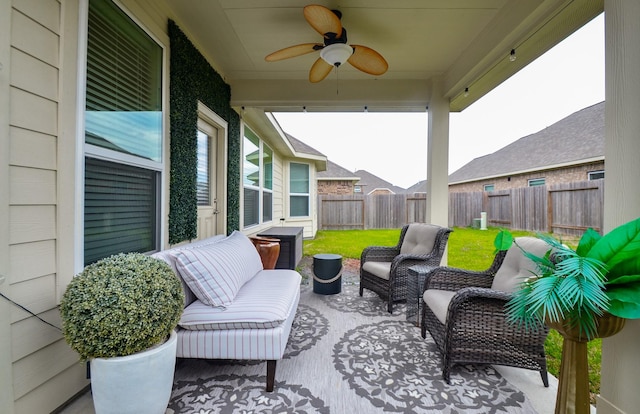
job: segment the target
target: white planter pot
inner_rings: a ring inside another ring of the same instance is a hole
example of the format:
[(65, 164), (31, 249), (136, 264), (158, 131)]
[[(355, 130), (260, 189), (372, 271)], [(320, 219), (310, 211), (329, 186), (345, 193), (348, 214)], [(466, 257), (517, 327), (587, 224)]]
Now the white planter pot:
[(109, 358), (96, 358), (91, 360), (91, 384), (94, 406), (96, 414), (164, 414), (171, 396), (176, 358), (177, 334), (173, 331), (168, 341), (155, 348), (128, 356)]

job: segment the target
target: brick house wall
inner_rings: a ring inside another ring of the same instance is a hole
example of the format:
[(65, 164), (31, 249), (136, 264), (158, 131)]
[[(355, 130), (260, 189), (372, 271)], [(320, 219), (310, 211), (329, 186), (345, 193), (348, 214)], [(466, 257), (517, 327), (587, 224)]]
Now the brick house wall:
[(604, 171), (604, 161), (600, 161), (566, 168), (561, 168), (508, 176), (497, 177), (489, 179), (459, 184), (453, 184), (449, 185), (449, 192), (469, 192), (484, 191), (484, 185), (494, 185), (494, 191), (524, 187), (528, 187), (528, 180), (544, 178), (546, 185), (589, 180), (588, 172), (600, 171)]
[(354, 194), (354, 182), (347, 180), (318, 180), (317, 185), (317, 191), (319, 195), (341, 195)]

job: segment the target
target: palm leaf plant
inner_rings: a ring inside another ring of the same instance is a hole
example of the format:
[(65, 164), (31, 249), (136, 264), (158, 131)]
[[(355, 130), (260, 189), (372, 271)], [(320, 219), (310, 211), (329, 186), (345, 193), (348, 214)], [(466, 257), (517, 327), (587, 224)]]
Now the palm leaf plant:
[[(549, 244), (549, 250), (541, 257), (523, 250), (524, 254), (536, 264), (537, 272), (524, 282), (507, 305), (506, 311), (511, 322), (530, 327), (541, 321), (556, 323), (566, 323), (571, 327), (578, 327), (580, 335), (590, 340), (596, 337), (598, 318), (607, 312), (620, 318), (631, 319), (640, 318), (640, 217), (618, 227), (603, 236), (592, 229), (588, 229), (581, 238), (576, 249), (572, 249), (551, 236), (541, 234), (537, 236)], [(508, 249), (515, 242), (511, 234), (506, 230), (500, 232), (493, 243), (498, 250)]]

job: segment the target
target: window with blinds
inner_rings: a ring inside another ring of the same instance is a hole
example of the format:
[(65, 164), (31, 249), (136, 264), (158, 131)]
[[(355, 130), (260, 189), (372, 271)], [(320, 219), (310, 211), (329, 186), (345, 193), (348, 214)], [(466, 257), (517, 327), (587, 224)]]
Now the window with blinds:
[(110, 255), (122, 252), (147, 252), (155, 250), (157, 235), (157, 198), (159, 173), (149, 170), (86, 157), (85, 162), (85, 181), (84, 236), (85, 266)]
[(86, 265), (113, 254), (124, 252), (149, 252), (159, 249), (160, 176), (163, 170), (162, 157), (162, 74), (163, 48), (110, 0), (89, 0), (88, 27), (85, 127), (84, 250), (84, 261)]
[(290, 163), (290, 216), (295, 217), (304, 217), (309, 216), (310, 184), (309, 164)]
[(87, 143), (119, 152), (135, 155), (155, 161), (161, 161), (162, 137), (162, 95), (161, 91), (162, 67), (162, 48), (115, 5), (109, 0), (91, 0), (89, 10), (85, 123)]

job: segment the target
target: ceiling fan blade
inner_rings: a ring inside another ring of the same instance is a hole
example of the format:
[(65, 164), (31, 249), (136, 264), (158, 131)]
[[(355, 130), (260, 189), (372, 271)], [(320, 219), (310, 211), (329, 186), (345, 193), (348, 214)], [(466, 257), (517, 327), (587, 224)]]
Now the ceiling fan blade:
[(388, 63), (381, 54), (368, 47), (360, 45), (349, 45), (354, 48), (354, 52), (347, 61), (356, 68), (370, 75), (382, 75), (388, 70)]
[(335, 33), (335, 37), (339, 39), (342, 34), (342, 25), (339, 17), (331, 10), (323, 6), (317, 5), (308, 5), (304, 7), (303, 12), (305, 18), (310, 25), (319, 33), (324, 36), (327, 33)]
[(326, 78), (331, 71), (334, 67), (326, 62), (322, 58), (318, 58), (311, 68), (309, 74), (309, 81), (313, 83), (319, 82)]
[(266, 56), (265, 61), (272, 62), (299, 56), (317, 51), (325, 47), (321, 44), (313, 43), (305, 43), (284, 48), (274, 52)]

